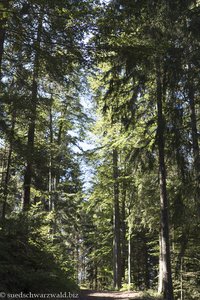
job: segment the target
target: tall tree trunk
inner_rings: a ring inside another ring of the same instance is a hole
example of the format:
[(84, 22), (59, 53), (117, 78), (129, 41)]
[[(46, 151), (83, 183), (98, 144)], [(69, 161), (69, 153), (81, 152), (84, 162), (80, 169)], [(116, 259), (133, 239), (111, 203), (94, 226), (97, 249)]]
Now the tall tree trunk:
[(190, 78), (189, 77), (188, 98), (189, 96), (190, 114), (191, 123), (192, 135), (192, 144), (193, 150), (194, 164), (195, 178), (196, 186), (195, 195), (195, 199), (199, 215), (200, 215), (200, 204), (199, 200), (200, 190), (200, 159), (199, 148), (198, 139), (197, 120), (196, 115), (195, 98), (195, 94), (194, 87), (192, 83)]
[(6, 170), (7, 162), (7, 145), (4, 146), (6, 147), (2, 150), (1, 157), (1, 186), (3, 190), (3, 186), (5, 181), (5, 175), (4, 175), (6, 171), (4, 170)]
[(150, 287), (150, 272), (149, 268), (150, 270), (149, 261), (148, 246), (148, 240), (145, 234), (144, 235), (144, 251), (145, 267), (145, 285), (146, 289), (149, 289)]
[(9, 143), (8, 156), (6, 171), (5, 178), (4, 186), (3, 191), (3, 199), (2, 216), (2, 222), (4, 223), (6, 212), (7, 203), (8, 191), (9, 182), (10, 174), (10, 170), (12, 159), (13, 146), (14, 132), (16, 116), (16, 112), (14, 107), (12, 115), (12, 121), (10, 137)]
[(76, 240), (76, 246), (75, 244), (76, 252), (76, 283), (79, 284), (79, 240), (77, 235)]
[(169, 234), (169, 216), (168, 218), (169, 211), (169, 207), (167, 195), (166, 182), (166, 174), (165, 155), (165, 151), (164, 130), (165, 124), (163, 114), (163, 88), (161, 80), (162, 76), (160, 63), (158, 61), (157, 70), (156, 82), (157, 90), (157, 140), (158, 144), (159, 164), (160, 200), (161, 213), (160, 220), (160, 250), (159, 273), (159, 284), (158, 291), (164, 295), (164, 300), (173, 300), (173, 289), (171, 269), (170, 251)]
[(9, 1), (7, 0), (0, 0), (0, 10), (1, 8), (0, 15), (0, 79), (1, 81), (2, 73), (2, 60), (4, 48), (5, 35), (6, 31), (5, 27), (7, 20), (7, 19), (3, 14), (3, 12), (6, 12), (8, 10), (9, 6)]
[[(63, 121), (61, 121), (59, 127), (57, 141), (58, 149), (58, 153), (55, 158), (57, 166), (56, 172), (53, 177), (52, 180), (52, 184), (54, 191), (55, 195), (54, 196), (54, 208), (56, 212), (56, 210), (57, 205), (59, 198), (59, 197), (57, 189), (59, 184), (60, 178), (61, 174), (60, 176), (61, 161), (60, 148), (62, 140), (63, 128)], [(55, 233), (56, 231), (56, 219), (55, 221)]]
[[(60, 148), (62, 141), (62, 138), (64, 130), (64, 123), (63, 118), (64, 120), (67, 110), (67, 106), (65, 106), (65, 108), (63, 112), (62, 112), (59, 128), (58, 132), (57, 141), (58, 148)], [(56, 174), (54, 182), (55, 182), (54, 187), (55, 185), (55, 190), (58, 185), (60, 180), (60, 171), (62, 166), (61, 165), (61, 160), (62, 158), (60, 153), (60, 149), (58, 151), (58, 156), (57, 154), (56, 161), (57, 165), (58, 165)]]
[(121, 219), (121, 248), (122, 246), (121, 253), (121, 276), (124, 280), (125, 279), (125, 275), (126, 259), (127, 254), (126, 245), (126, 212), (125, 208), (126, 202), (126, 185), (125, 180), (122, 185), (122, 202)]
[[(62, 146), (61, 145), (63, 132), (64, 125), (64, 121), (62, 120), (61, 119), (58, 132), (57, 143), (58, 147)], [(61, 160), (61, 156), (59, 152), (57, 156), (56, 160), (57, 158), (57, 163), (58, 167), (56, 177), (56, 185), (58, 185), (60, 178), (60, 174)], [(62, 114), (61, 118), (63, 119), (65, 116), (65, 110)], [(60, 152), (60, 149), (57, 151)]]
[(113, 240), (113, 261), (114, 281), (114, 288), (118, 290), (121, 286), (121, 262), (120, 231), (120, 219), (119, 198), (119, 193), (118, 172), (118, 153), (116, 149), (114, 149), (113, 152), (113, 172), (114, 186), (113, 190), (114, 194), (113, 201), (114, 199), (113, 208), (113, 235), (114, 233)]
[(98, 290), (98, 267), (96, 263), (95, 268), (95, 282), (94, 286), (95, 290)]
[(130, 292), (131, 288), (131, 228), (129, 225), (128, 238), (128, 289)]
[(52, 119), (52, 97), (51, 99), (50, 109), (49, 116), (49, 122), (50, 138), (50, 150), (49, 167), (49, 211), (52, 211), (54, 207), (53, 199), (52, 196), (53, 188), (53, 184), (52, 167), (52, 150), (53, 140), (53, 136)]
[(41, 15), (38, 24), (37, 36), (35, 52), (34, 65), (33, 73), (32, 90), (31, 104), (30, 113), (30, 120), (28, 132), (27, 153), (27, 163), (25, 171), (24, 180), (24, 195), (23, 210), (28, 210), (28, 209), (30, 205), (30, 194), (32, 178), (32, 170), (34, 154), (34, 150), (35, 130), (36, 117), (37, 105), (38, 83), (39, 67), (39, 55), (41, 39), (42, 27), (42, 17)]

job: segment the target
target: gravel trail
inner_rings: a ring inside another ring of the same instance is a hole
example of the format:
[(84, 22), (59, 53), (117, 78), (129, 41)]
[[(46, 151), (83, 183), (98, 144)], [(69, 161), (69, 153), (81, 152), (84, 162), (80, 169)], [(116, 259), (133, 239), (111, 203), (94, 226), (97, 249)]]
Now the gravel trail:
[(104, 292), (106, 291), (101, 292), (84, 290), (82, 291), (81, 292), (79, 298), (81, 300), (141, 300), (140, 293), (134, 292)]

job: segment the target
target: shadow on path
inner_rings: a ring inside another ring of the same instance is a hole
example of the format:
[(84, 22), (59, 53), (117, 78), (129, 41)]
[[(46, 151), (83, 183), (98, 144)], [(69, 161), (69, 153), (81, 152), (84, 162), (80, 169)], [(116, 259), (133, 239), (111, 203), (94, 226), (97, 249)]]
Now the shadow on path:
[(101, 291), (102, 292), (95, 291), (83, 290), (80, 292), (80, 296), (79, 299), (82, 300), (141, 300), (141, 294), (136, 292), (113, 292), (107, 291), (109, 292)]

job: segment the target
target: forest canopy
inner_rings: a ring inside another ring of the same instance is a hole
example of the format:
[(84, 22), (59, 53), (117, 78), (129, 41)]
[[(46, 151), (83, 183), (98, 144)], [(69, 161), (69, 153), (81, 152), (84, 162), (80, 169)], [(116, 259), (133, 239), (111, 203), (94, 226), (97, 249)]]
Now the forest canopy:
[(97, 290), (132, 290), (162, 296), (164, 300), (187, 300), (200, 298), (200, 162), (199, 146), (200, 126), (200, 1), (178, 0), (174, 1), (122, 0), (101, 1), (97, 0), (0, 0), (0, 290), (6, 293), (33, 292), (40, 293), (77, 291), (81, 288)]

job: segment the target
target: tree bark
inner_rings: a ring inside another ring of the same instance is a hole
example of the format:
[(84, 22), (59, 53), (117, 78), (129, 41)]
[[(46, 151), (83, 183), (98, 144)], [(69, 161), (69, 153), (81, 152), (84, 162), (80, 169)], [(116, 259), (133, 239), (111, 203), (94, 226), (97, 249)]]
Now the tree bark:
[(131, 229), (129, 226), (128, 237), (128, 289), (130, 292), (131, 288)]
[(165, 125), (163, 113), (163, 88), (161, 79), (162, 77), (160, 62), (158, 62), (157, 66), (156, 83), (157, 91), (156, 95), (157, 101), (157, 138), (159, 161), (159, 175), (160, 197), (160, 206), (161, 210), (160, 221), (160, 250), (159, 273), (159, 284), (158, 291), (163, 294), (165, 300), (174, 300), (173, 289), (171, 269), (170, 251), (169, 234), (169, 216), (168, 218), (169, 210), (169, 205), (167, 196), (166, 181), (166, 176), (165, 153), (165, 148), (164, 131)]
[(199, 197), (199, 193), (200, 188), (199, 184), (200, 180), (200, 162), (199, 147), (198, 140), (197, 121), (196, 115), (195, 100), (195, 93), (193, 84), (192, 84), (190, 79), (188, 80), (190, 81), (189, 84), (188, 93), (190, 108), (190, 115), (192, 134), (192, 144), (194, 160), (194, 169), (196, 174), (195, 174), (198, 190), (197, 194), (198, 194), (197, 197)]
[(36, 119), (37, 103), (38, 86), (39, 64), (39, 55), (41, 39), (42, 25), (42, 17), (40, 17), (38, 24), (37, 36), (35, 53), (34, 64), (33, 74), (32, 89), (31, 105), (30, 112), (30, 120), (28, 132), (27, 153), (27, 163), (25, 171), (24, 180), (24, 196), (23, 209), (24, 211), (28, 210), (28, 209), (30, 205), (30, 195), (32, 178), (33, 172), (32, 172), (34, 153), (35, 128)]
[(148, 246), (148, 241), (146, 236), (145, 235), (144, 233), (144, 251), (145, 267), (145, 284), (147, 291), (150, 287), (150, 272), (149, 261)]
[[(57, 166), (56, 177), (56, 187), (59, 183), (60, 179), (60, 170), (61, 160), (61, 156), (59, 152), (56, 158), (58, 167)], [(60, 147), (62, 139), (63, 129), (63, 121), (61, 121), (60, 124), (58, 134), (57, 143), (58, 147)], [(57, 151), (60, 152), (60, 149)]]
[(122, 233), (121, 242), (121, 248), (122, 246), (121, 253), (121, 257), (122, 255), (121, 262), (121, 276), (124, 280), (125, 279), (125, 275), (126, 261), (127, 252), (126, 247), (126, 221), (125, 223), (126, 217), (126, 212), (125, 208), (126, 202), (126, 184), (127, 183), (123, 182), (122, 187), (122, 203), (121, 220), (121, 235)]
[(3, 17), (3, 11), (4, 11), (8, 10), (9, 6), (9, 1), (7, 0), (0, 0), (0, 5), (2, 6), (0, 14), (0, 79), (1, 81), (2, 73), (2, 61), (4, 49), (5, 34), (6, 32), (5, 26), (7, 21), (7, 19), (4, 15)]
[(49, 116), (49, 122), (50, 138), (50, 150), (49, 167), (49, 211), (52, 211), (54, 209), (54, 205), (52, 196), (53, 188), (53, 184), (52, 167), (52, 158), (53, 160), (52, 153), (53, 137), (52, 118), (52, 97), (51, 100)]
[(4, 186), (3, 191), (3, 199), (2, 216), (2, 221), (4, 224), (6, 214), (7, 200), (8, 194), (8, 190), (10, 174), (10, 170), (12, 159), (13, 146), (14, 132), (16, 117), (16, 112), (14, 107), (12, 115), (12, 121), (10, 137), (9, 145), (8, 156), (6, 171), (5, 178)]
[(114, 289), (118, 290), (121, 286), (121, 262), (120, 231), (120, 219), (119, 198), (119, 193), (118, 172), (118, 153), (116, 149), (114, 149), (113, 152), (113, 174), (114, 184), (113, 189), (114, 195), (113, 200), (113, 235), (113, 264), (114, 284)]

